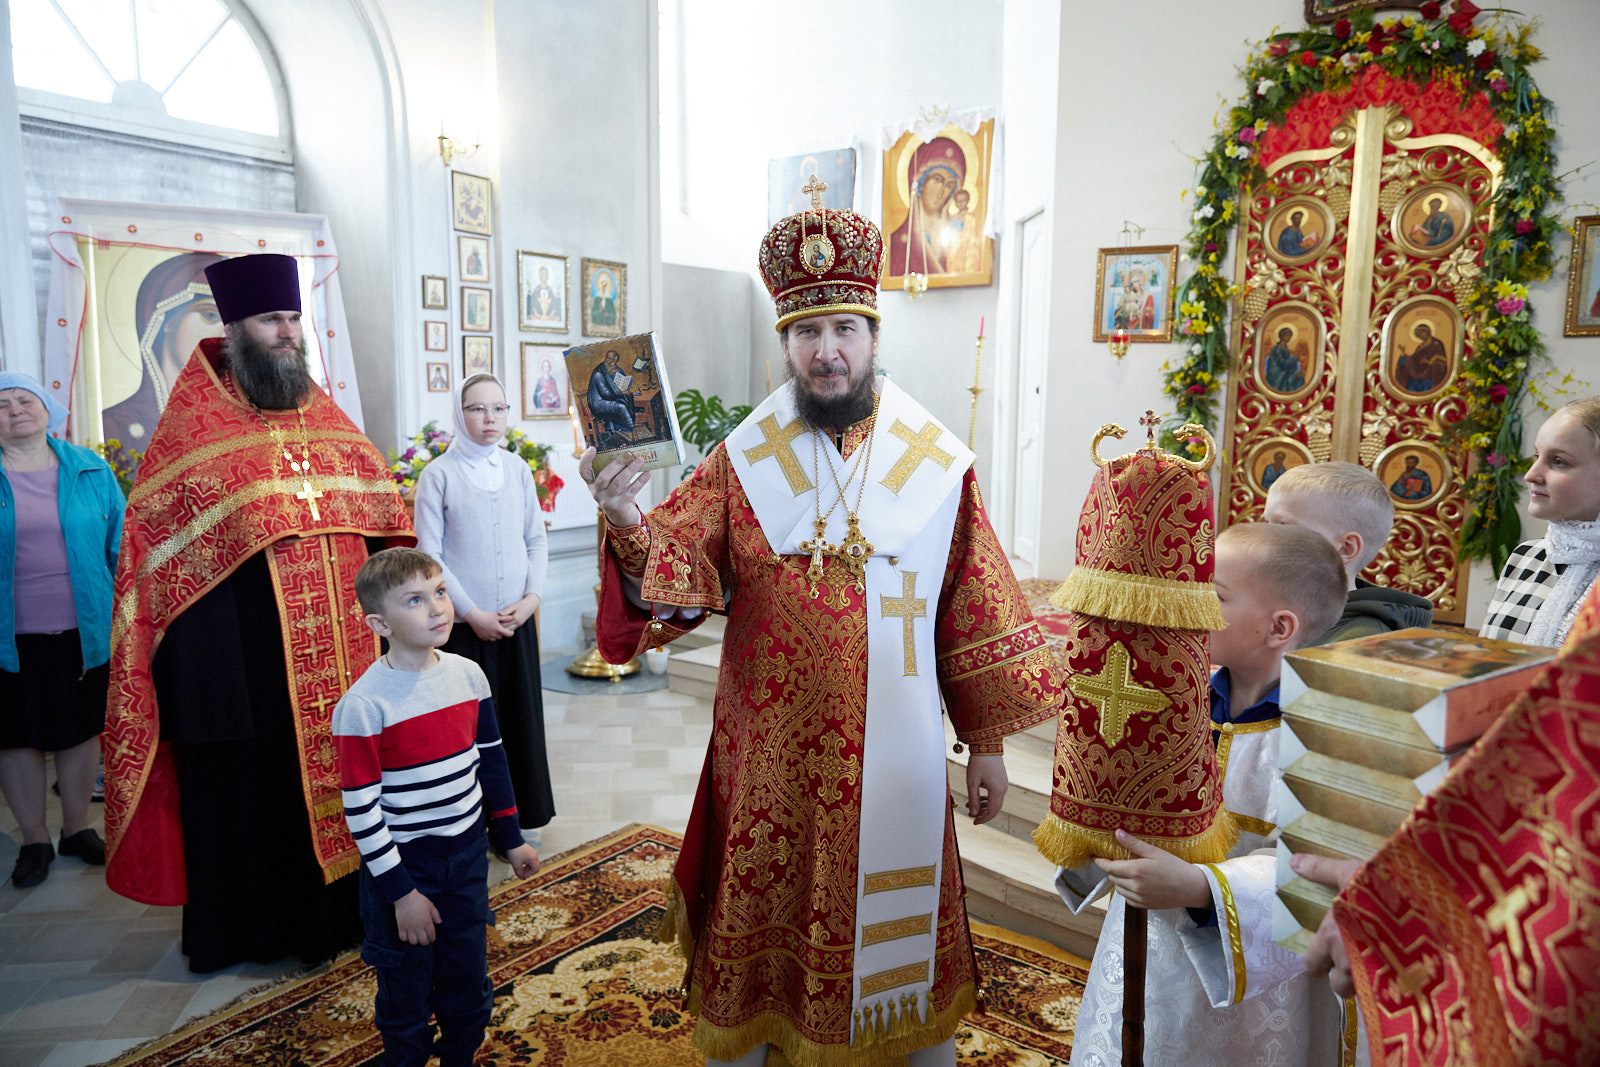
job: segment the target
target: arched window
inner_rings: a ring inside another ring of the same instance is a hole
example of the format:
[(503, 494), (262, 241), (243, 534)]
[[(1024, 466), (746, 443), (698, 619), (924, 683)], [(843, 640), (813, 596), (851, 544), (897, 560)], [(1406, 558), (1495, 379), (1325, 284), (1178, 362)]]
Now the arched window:
[(243, 9), (218, 0), (11, 0), (13, 67), (21, 111), (28, 116), (281, 161), (289, 160), (288, 116), (280, 76), (264, 38)]

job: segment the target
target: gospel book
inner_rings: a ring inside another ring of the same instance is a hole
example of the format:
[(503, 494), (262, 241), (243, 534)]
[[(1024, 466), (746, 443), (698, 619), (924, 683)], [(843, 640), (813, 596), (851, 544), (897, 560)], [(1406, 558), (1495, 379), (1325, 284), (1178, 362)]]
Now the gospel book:
[(568, 349), (564, 352), (575, 411), (585, 444), (596, 449), (594, 468), (596, 473), (612, 462), (643, 458), (643, 470), (679, 467), (685, 452), (663, 359), (654, 332), (601, 341)]
[(1287, 709), (1310, 689), (1409, 714), (1425, 742), (1439, 752), (1453, 751), (1479, 737), (1527, 686), (1554, 655), (1555, 650), (1421, 628), (1404, 630), (1295, 651), (1286, 656), (1280, 702)]

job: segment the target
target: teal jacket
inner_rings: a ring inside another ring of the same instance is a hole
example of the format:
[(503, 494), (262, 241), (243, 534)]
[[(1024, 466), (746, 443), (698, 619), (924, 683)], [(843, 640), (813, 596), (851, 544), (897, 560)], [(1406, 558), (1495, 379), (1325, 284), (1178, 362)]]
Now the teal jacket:
[[(109, 661), (110, 622), (113, 604), (113, 578), (117, 563), (125, 502), (115, 476), (105, 461), (88, 449), (52, 438), (47, 441), (59, 460), (58, 509), (65, 540), (84, 668), (96, 667)], [(21, 672), (15, 638), (14, 572), (16, 549), (15, 498), (0, 459), (0, 589), (0, 671)]]

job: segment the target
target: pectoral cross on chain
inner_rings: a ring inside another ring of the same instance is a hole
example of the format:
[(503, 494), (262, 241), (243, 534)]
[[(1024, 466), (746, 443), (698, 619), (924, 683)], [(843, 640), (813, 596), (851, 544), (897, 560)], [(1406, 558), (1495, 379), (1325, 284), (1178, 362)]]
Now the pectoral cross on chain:
[(326, 495), (321, 491), (314, 489), (308, 479), (303, 479), (303, 489), (295, 493), (296, 498), (304, 501), (308, 504), (313, 521), (320, 521), (320, 513), (315, 500)]
[(828, 185), (820, 180), (816, 174), (812, 174), (808, 183), (801, 188), (801, 192), (810, 196), (812, 202), (811, 206), (813, 210), (820, 210), (822, 206), (820, 194), (828, 189)]
[(798, 545), (802, 550), (810, 553), (811, 560), (806, 572), (812, 598), (818, 597), (817, 586), (823, 576), (824, 556), (837, 556), (838, 546), (825, 541), (826, 520), (817, 518), (814, 522), (814, 539), (802, 542)]
[(927, 599), (914, 597), (917, 572), (902, 572), (902, 597), (880, 596), (880, 610), (884, 618), (901, 617), (903, 626), (903, 675), (914, 676), (918, 674), (914, 641), (915, 637), (914, 623), (917, 618), (927, 618)]

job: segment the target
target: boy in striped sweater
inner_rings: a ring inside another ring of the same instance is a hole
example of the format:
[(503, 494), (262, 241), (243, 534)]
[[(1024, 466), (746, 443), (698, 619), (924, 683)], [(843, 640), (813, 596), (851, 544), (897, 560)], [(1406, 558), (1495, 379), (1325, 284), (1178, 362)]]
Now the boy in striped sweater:
[[(377, 972), (376, 1024), (382, 1035), (387, 1065), (422, 1065), (435, 1053), (444, 1067), (467, 1067), (483, 1040), (494, 997), (486, 971), (487, 861), (483, 808), (487, 797), (490, 828), (518, 876), (529, 877), (539, 869), (539, 854), (523, 841), (487, 679), (475, 662), (437, 650), (448, 637), (455, 613), (437, 560), (413, 548), (393, 548), (375, 554), (362, 565), (355, 582), (368, 627), (388, 641), (388, 651), (351, 686), (335, 708), (332, 723), (347, 824), (362, 855), (360, 906), (365, 933), (362, 956)], [(430, 1015), (437, 1015), (440, 1035), (436, 1048)]]

